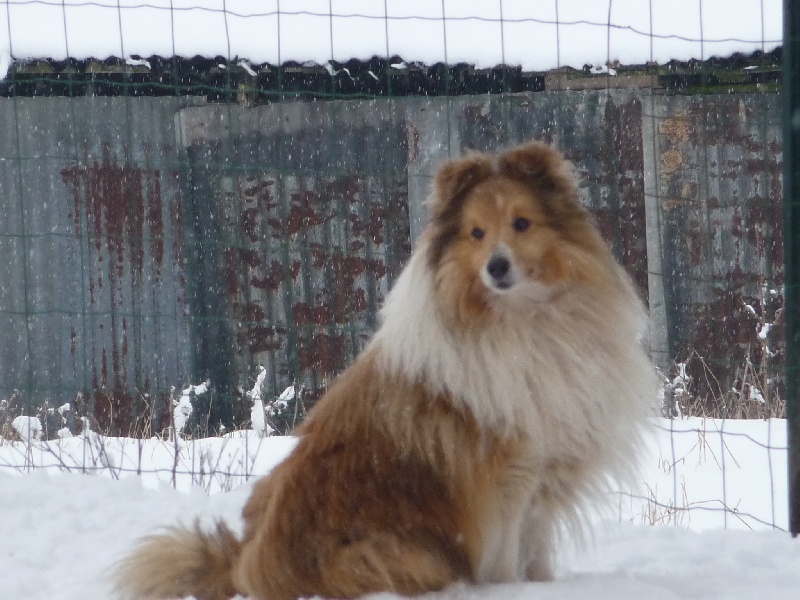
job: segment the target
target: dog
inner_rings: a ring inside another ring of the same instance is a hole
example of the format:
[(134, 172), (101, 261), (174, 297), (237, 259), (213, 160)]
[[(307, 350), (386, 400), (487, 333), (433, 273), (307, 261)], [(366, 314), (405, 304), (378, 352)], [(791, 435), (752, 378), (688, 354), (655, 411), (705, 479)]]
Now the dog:
[(580, 202), (572, 167), (557, 150), (541, 143), (530, 143), (493, 155), (476, 153), (444, 163), (435, 177), (427, 228), (384, 303), (380, 328), (355, 362), (336, 379), (299, 429), (296, 449), (270, 474), (257, 482), (243, 511), (244, 533), (241, 540), (222, 522), (212, 531), (177, 527), (144, 540), (118, 571), (119, 590), (127, 597), (149, 600), (193, 595), (201, 600), (219, 600), (239, 594), (262, 600), (286, 600), (311, 596), (350, 598), (381, 591), (412, 595), (441, 589), (455, 582), (483, 583), (550, 580), (553, 576), (553, 550), (560, 531), (582, 530), (586, 514), (604, 503), (614, 481), (631, 476), (655, 391), (654, 372), (642, 344), (647, 314), (628, 275), (615, 260)]

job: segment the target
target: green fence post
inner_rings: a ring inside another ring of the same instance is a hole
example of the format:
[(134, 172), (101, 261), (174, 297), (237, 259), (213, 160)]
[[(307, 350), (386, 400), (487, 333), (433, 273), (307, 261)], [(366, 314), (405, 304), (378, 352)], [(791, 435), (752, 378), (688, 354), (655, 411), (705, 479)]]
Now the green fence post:
[(792, 536), (800, 536), (800, 0), (784, 0), (783, 92), (784, 122), (783, 158), (784, 162), (783, 183), (785, 286), (785, 302), (786, 388), (788, 451), (789, 523)]

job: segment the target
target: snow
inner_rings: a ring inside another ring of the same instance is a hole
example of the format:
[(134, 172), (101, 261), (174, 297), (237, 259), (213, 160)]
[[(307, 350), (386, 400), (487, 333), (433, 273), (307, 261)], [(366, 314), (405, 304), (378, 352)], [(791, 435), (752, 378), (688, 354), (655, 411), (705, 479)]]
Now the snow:
[(0, 10), (0, 79), (4, 78), (13, 59), (49, 58), (57, 60), (119, 57), (194, 56), (239, 58), (253, 64), (294, 61), (324, 65), (332, 59), (341, 62), (351, 59), (400, 56), (406, 61), (426, 64), (467, 62), (481, 69), (501, 64), (520, 65), (524, 70), (541, 71), (561, 66), (605, 68), (608, 63), (637, 64), (726, 56), (736, 52), (770, 51), (782, 42), (782, 0), (635, 0), (559, 0), (539, 3), (528, 0), (385, 0), (295, 0), (291, 2), (235, 0), (95, 0), (15, 0)]
[(39, 417), (18, 416), (13, 419), (11, 426), (21, 439), (26, 441), (31, 440), (39, 440), (43, 429)]
[[(457, 585), (442, 592), (426, 595), (425, 600), (646, 600), (677, 599), (774, 600), (800, 598), (800, 542), (778, 528), (787, 528), (786, 423), (782, 421), (657, 420), (653, 438), (643, 453), (642, 479), (637, 488), (619, 496), (612, 513), (597, 523), (593, 540), (582, 549), (566, 544), (560, 555), (556, 582), (479, 586)], [(292, 450), (296, 440), (290, 437), (262, 437), (252, 432), (238, 431), (221, 438), (170, 441), (78, 436), (54, 442), (0, 442), (0, 599), (87, 600), (112, 597), (108, 576), (114, 564), (130, 550), (136, 539), (164, 525), (192, 522), (195, 516), (207, 525), (220, 518), (241, 531), (240, 512), (256, 477), (266, 473)], [(397, 600), (392, 594), (377, 594), (370, 600)]]
[(269, 435), (274, 431), (266, 422), (264, 404), (262, 398), (262, 391), (263, 385), (267, 372), (265, 367), (259, 365), (259, 373), (253, 387), (247, 394), (253, 401), (253, 406), (251, 409), (251, 425), (254, 432), (259, 435)]
[(183, 431), (194, 409), (191, 402), (192, 395), (200, 395), (207, 392), (210, 385), (210, 381), (206, 381), (198, 385), (190, 385), (181, 391), (181, 395), (177, 401), (173, 400), (173, 418), (176, 430), (179, 432)]
[(284, 389), (284, 391), (278, 396), (278, 401), (287, 402), (295, 398), (295, 388), (293, 384)]

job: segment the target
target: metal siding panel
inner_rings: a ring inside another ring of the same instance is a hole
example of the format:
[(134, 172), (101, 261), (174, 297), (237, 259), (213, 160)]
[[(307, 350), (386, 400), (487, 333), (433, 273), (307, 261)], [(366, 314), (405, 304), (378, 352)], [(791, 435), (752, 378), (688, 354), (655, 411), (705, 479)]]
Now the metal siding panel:
[[(757, 338), (759, 319), (773, 323), (783, 304), (783, 276), (781, 192), (782, 144), (779, 96), (772, 94), (746, 94), (738, 95), (691, 97), (664, 97), (654, 100), (656, 193), (660, 201), (661, 240), (670, 354), (682, 360), (693, 350), (706, 364), (696, 363), (690, 374), (711, 400), (727, 393), (737, 376), (735, 371), (749, 361), (759, 364), (765, 357), (763, 345)], [(768, 343), (778, 355), (769, 359), (765, 378), (775, 376), (783, 343), (776, 328)], [(744, 304), (754, 307), (755, 316)]]
[(19, 387), (29, 408), (48, 399), (51, 404), (74, 400), (78, 391), (104, 391), (111, 404), (97, 408), (105, 423), (126, 431), (132, 415), (125, 401), (133, 390), (163, 392), (187, 382), (190, 370), (189, 327), (185, 306), (178, 156), (172, 124), (175, 112), (189, 103), (185, 100), (166, 98), (32, 98), (0, 100), (0, 115), (9, 126), (0, 130), (0, 180), (4, 189), (0, 210), (0, 276), (4, 282), (0, 296), (0, 325), (4, 339), (13, 336), (17, 344), (0, 352), (0, 384), (4, 395)]
[[(454, 98), (419, 98), (276, 104), (249, 109), (226, 105), (187, 108), (194, 100), (169, 98), (0, 98), (0, 118), (14, 126), (0, 129), (0, 332), (8, 342), (0, 351), (0, 394), (20, 387), (28, 404), (69, 401), (80, 390), (95, 390), (101, 421), (133, 424), (143, 404), (138, 392), (166, 395), (169, 387), (210, 375), (219, 396), (211, 419), (246, 421), (250, 405), (236, 399), (252, 385), (257, 363), (268, 369), (267, 389), (276, 394), (295, 378), (315, 395), (354, 357), (376, 325), (377, 309), (409, 253), (409, 211), (414, 215), (416, 233), (433, 173), (442, 159), (472, 149), (490, 150), (533, 139), (555, 142), (578, 167), (582, 197), (617, 255), (647, 294), (644, 184), (660, 202), (662, 264), (671, 353), (699, 344), (719, 364), (731, 368), (754, 333), (753, 319), (742, 314), (737, 295), (754, 300), (761, 283), (782, 284), (780, 195), (781, 137), (777, 96), (649, 97), (654, 114), (642, 115), (642, 92), (605, 90)], [(654, 162), (654, 181), (645, 182), (645, 156)], [(770, 297), (761, 308), (774, 312), (781, 299)], [(717, 340), (735, 340), (730, 352)]]
[[(200, 329), (196, 363), (215, 380), (227, 380), (230, 389), (250, 389), (259, 363), (267, 369), (266, 391), (277, 394), (294, 380), (306, 386), (310, 403), (322, 392), (329, 378), (341, 371), (359, 353), (376, 324), (378, 306), (409, 252), (406, 177), (405, 130), (401, 119), (392, 118), (390, 103), (355, 102), (277, 105), (250, 110), (216, 107), (184, 110), (179, 119), (192, 166), (186, 188), (192, 189), (190, 223), (194, 223), (191, 266), (202, 285), (192, 298)], [(233, 342), (211, 350), (205, 341), (210, 338), (214, 314), (225, 317), (214, 324), (217, 338)], [(232, 398), (230, 410), (239, 420), (249, 417), (249, 405)]]

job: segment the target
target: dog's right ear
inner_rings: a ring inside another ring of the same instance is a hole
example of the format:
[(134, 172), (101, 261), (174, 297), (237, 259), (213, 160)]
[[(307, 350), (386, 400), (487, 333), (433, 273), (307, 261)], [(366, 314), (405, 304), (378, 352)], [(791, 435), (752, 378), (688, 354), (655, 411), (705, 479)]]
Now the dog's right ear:
[(475, 153), (462, 158), (445, 162), (440, 166), (434, 181), (434, 189), (429, 202), (430, 223), (428, 231), (432, 240), (427, 258), (433, 266), (438, 264), (446, 249), (458, 235), (460, 209), (469, 191), (478, 184), (491, 176), (493, 172), (493, 164), (490, 158), (483, 154)]
[(477, 184), (491, 176), (493, 169), (491, 159), (483, 154), (476, 153), (467, 157), (445, 162), (439, 169), (434, 180), (434, 191), (430, 203), (430, 212), (433, 219), (439, 218), (451, 207), (456, 199), (462, 197)]

